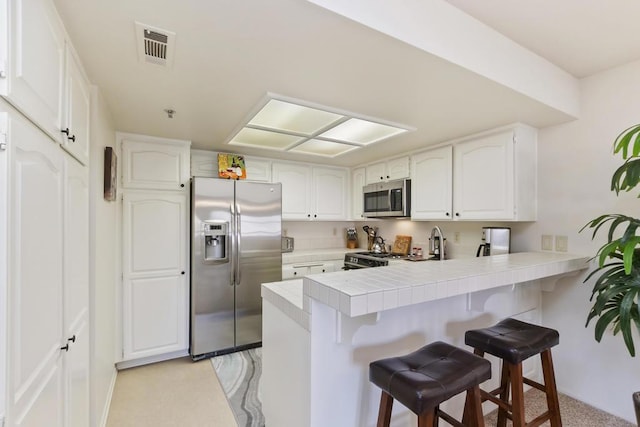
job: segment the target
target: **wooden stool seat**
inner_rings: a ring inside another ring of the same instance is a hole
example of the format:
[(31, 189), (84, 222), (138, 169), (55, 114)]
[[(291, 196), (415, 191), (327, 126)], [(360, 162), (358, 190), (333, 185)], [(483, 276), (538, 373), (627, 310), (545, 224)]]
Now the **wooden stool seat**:
[[(467, 331), (465, 335), (465, 343), (474, 348), (474, 353), (479, 356), (489, 353), (503, 360), (500, 387), (492, 391), (488, 392), (481, 390), (482, 401), (489, 400), (496, 403), (499, 407), (497, 427), (505, 427), (507, 418), (511, 419), (514, 427), (536, 427), (549, 420), (552, 427), (562, 427), (561, 419), (551, 352), (551, 348), (559, 343), (559, 334), (555, 330), (508, 318), (488, 328)], [(548, 410), (527, 424), (525, 419), (524, 408), (524, 383), (546, 393)], [(522, 366), (523, 361), (538, 354), (541, 358), (544, 384), (539, 383), (528, 378), (523, 377)], [(511, 402), (509, 396), (511, 391)]]
[(465, 416), (470, 417), (467, 426), (484, 427), (483, 423), (479, 384), (491, 378), (491, 369), (489, 361), (444, 342), (433, 342), (408, 355), (375, 361), (370, 364), (369, 380), (382, 389), (382, 394), (377, 427), (389, 427), (393, 400), (396, 399), (418, 416), (418, 427), (433, 427), (439, 417), (456, 426), (464, 425), (439, 409), (441, 403), (462, 392), (467, 391), (467, 409)]

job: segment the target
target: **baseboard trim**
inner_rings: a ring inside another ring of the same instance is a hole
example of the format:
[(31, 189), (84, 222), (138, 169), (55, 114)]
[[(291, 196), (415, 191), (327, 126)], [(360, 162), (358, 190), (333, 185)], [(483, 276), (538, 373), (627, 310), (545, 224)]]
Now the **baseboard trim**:
[(100, 427), (106, 427), (108, 419), (110, 409), (110, 405), (112, 400), (116, 382), (117, 374), (117, 370), (114, 365), (114, 367), (110, 384), (109, 389), (107, 393), (107, 397), (106, 401), (104, 405), (100, 423)]
[(189, 356), (188, 350), (181, 350), (179, 351), (151, 356), (138, 359), (129, 360), (123, 361), (116, 363), (116, 369), (121, 370), (144, 365), (159, 362), (178, 358), (182, 357)]

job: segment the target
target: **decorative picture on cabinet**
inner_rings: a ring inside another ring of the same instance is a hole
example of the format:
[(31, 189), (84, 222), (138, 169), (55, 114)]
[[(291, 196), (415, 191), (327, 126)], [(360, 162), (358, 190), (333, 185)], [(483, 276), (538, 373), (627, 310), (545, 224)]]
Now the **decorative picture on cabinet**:
[(241, 155), (218, 153), (218, 169), (220, 178), (231, 179), (246, 179), (246, 171), (244, 157)]
[(116, 201), (117, 173), (117, 158), (115, 152), (112, 147), (105, 147), (104, 170), (104, 199), (108, 201)]

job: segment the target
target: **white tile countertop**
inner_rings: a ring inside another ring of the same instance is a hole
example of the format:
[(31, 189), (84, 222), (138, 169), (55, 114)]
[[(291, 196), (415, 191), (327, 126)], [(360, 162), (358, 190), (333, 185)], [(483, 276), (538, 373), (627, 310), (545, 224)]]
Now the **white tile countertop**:
[(456, 259), (443, 261), (399, 262), (386, 267), (368, 268), (311, 275), (299, 280), (263, 284), (262, 296), (280, 308), (305, 328), (309, 329), (310, 306), (313, 299), (330, 306), (348, 316), (353, 317), (463, 294), (575, 272), (588, 268), (589, 257), (553, 252), (527, 252), (467, 259)]

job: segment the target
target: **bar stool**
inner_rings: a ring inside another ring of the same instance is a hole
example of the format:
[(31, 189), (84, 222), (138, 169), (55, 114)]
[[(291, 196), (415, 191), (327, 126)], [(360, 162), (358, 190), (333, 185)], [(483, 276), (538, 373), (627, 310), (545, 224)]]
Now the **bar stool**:
[[(480, 397), (479, 384), (491, 378), (491, 369), (489, 361), (444, 342), (433, 342), (407, 355), (374, 361), (370, 365), (369, 380), (382, 389), (377, 427), (389, 427), (393, 402), (396, 399), (417, 415), (419, 427), (433, 427), (438, 425), (438, 419), (442, 418), (454, 426), (463, 426), (484, 427)], [(439, 408), (439, 404), (464, 391), (468, 392), (464, 420), (468, 424), (462, 424)]]
[[(473, 348), (476, 355), (483, 356), (488, 353), (502, 359), (502, 370), (500, 387), (492, 391), (488, 392), (481, 390), (482, 401), (490, 400), (499, 406), (497, 427), (506, 427), (506, 418), (511, 418), (514, 427), (529, 427), (538, 426), (549, 419), (552, 427), (562, 427), (559, 405), (551, 353), (551, 348), (559, 343), (559, 333), (555, 330), (531, 324), (514, 319), (508, 318), (489, 328), (466, 331), (465, 336), (465, 343)], [(548, 410), (528, 423), (525, 421), (523, 387), (525, 383), (546, 393)], [(544, 385), (527, 378), (523, 377), (522, 366), (523, 361), (537, 354), (541, 355)], [(512, 403), (509, 403), (509, 392), (511, 388)]]

